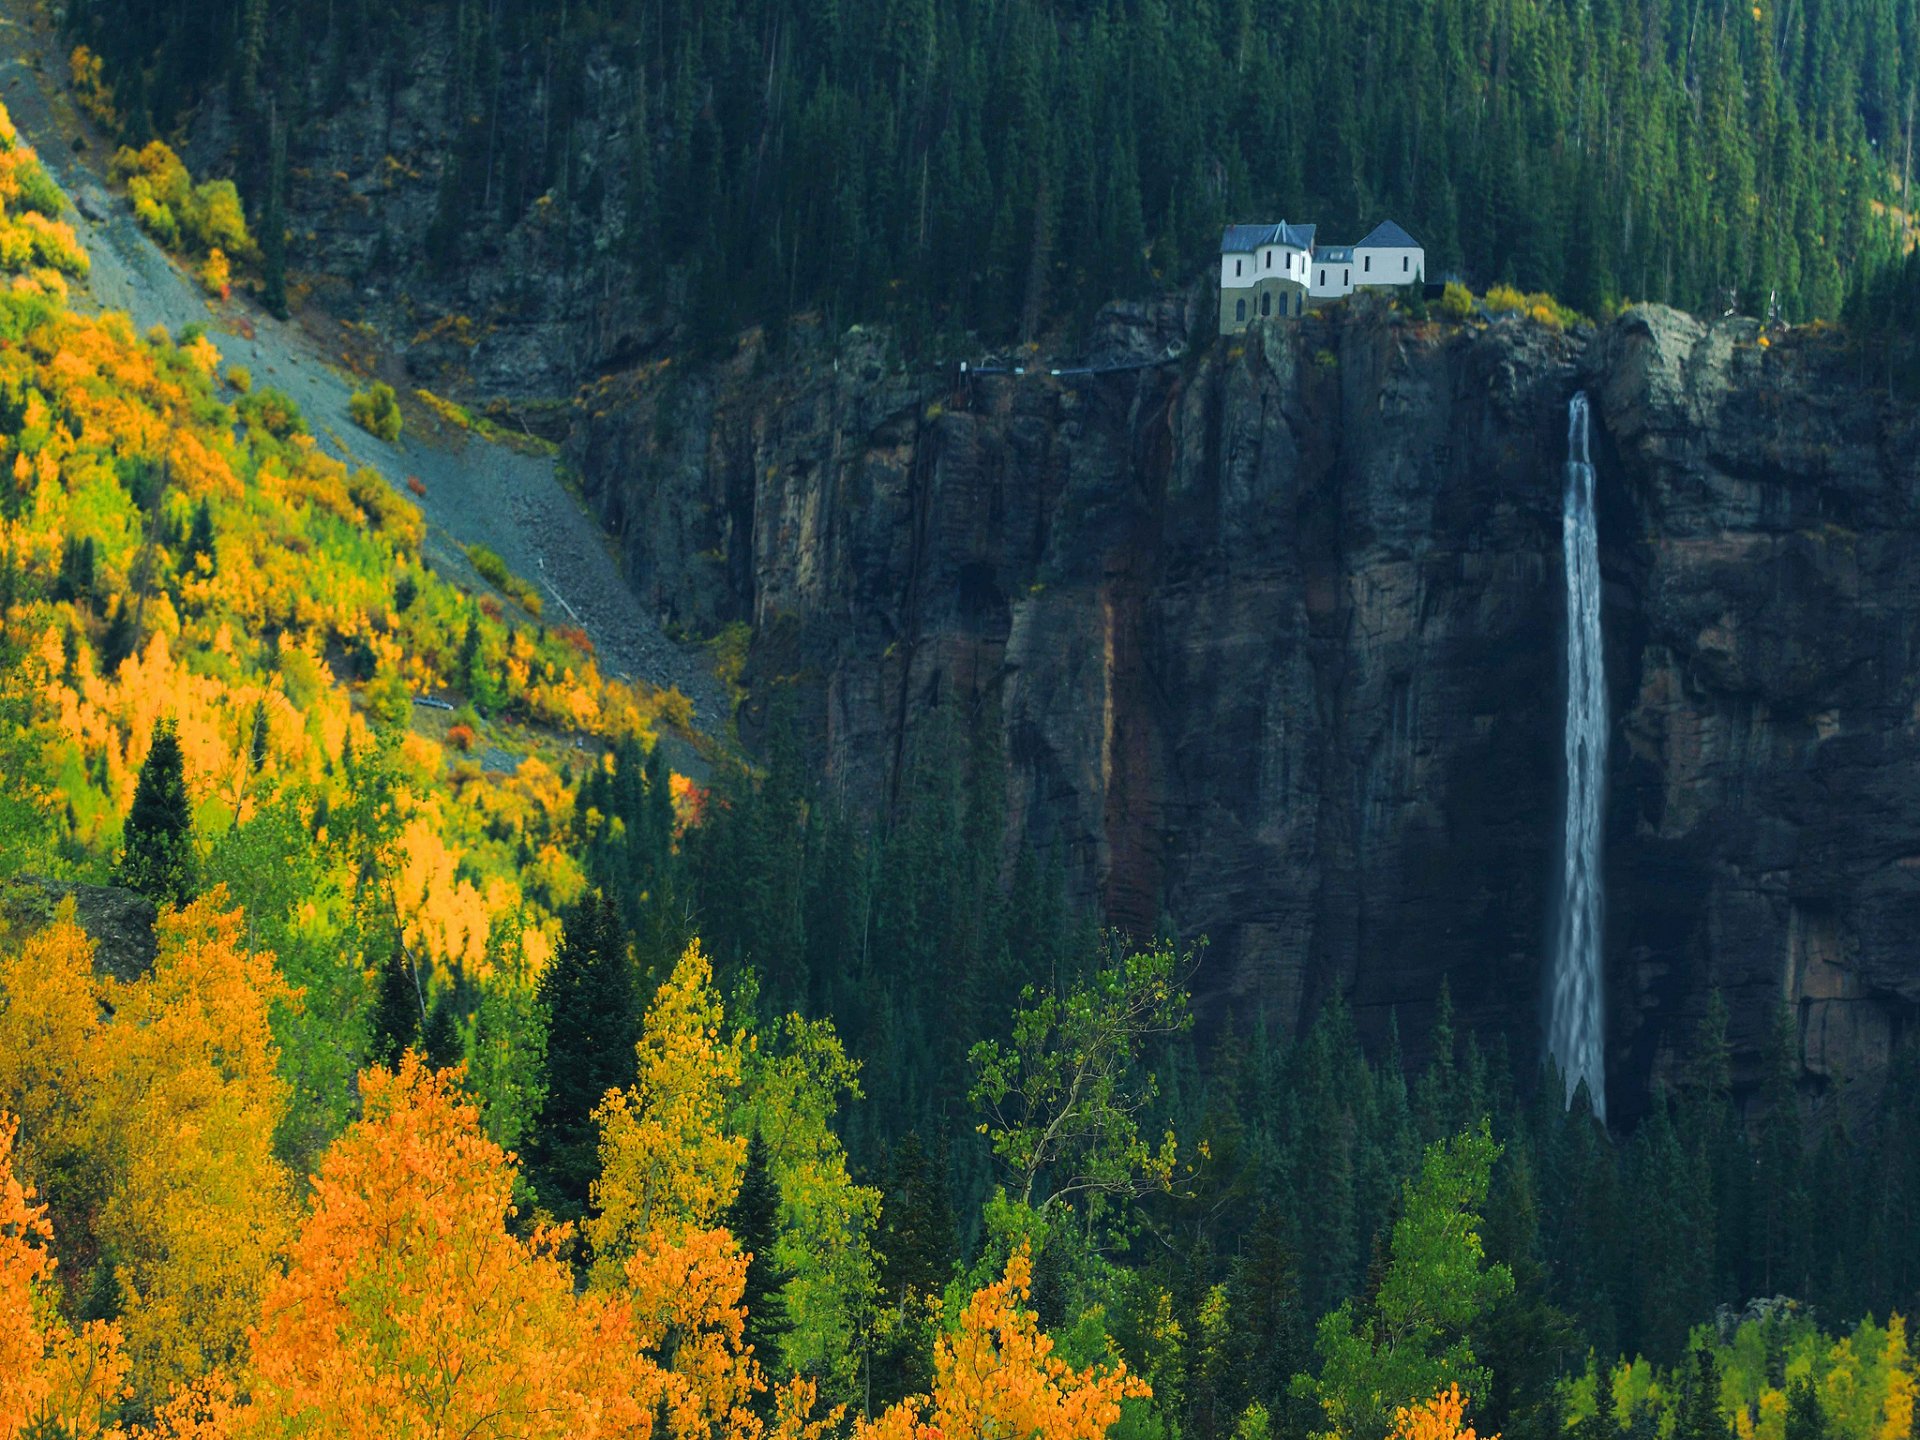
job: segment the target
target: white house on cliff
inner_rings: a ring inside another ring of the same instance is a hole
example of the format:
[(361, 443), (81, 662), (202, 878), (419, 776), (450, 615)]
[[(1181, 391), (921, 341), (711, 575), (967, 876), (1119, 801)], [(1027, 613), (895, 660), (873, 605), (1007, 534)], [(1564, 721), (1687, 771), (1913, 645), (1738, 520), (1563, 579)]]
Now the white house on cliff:
[(1253, 320), (1274, 315), (1295, 316), (1363, 289), (1424, 284), (1424, 248), (1392, 220), (1383, 222), (1358, 243), (1350, 246), (1316, 245), (1316, 226), (1283, 223), (1227, 226), (1222, 239), (1219, 330), (1222, 335), (1243, 331)]

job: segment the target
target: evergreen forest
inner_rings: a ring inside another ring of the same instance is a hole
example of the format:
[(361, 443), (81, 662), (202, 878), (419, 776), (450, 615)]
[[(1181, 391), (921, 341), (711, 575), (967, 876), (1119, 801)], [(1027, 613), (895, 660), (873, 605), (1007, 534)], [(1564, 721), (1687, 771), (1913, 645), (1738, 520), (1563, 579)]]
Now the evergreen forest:
[(256, 213), (281, 213), (289, 184), (286, 137), (367, 82), (386, 96), (448, 66), (444, 120), (429, 150), (440, 198), (426, 246), (442, 271), (483, 262), (506, 233), (538, 217), (547, 264), (595, 280), (612, 264), (635, 299), (683, 308), (708, 340), (818, 306), (842, 322), (889, 319), (908, 342), (961, 333), (1032, 340), (1110, 300), (1188, 284), (1208, 272), (1223, 222), (1279, 218), (1319, 224), (1322, 241), (1353, 242), (1384, 217), (1399, 220), (1426, 244), (1431, 278), (1548, 292), (1591, 316), (1636, 299), (1802, 320), (1838, 316), (1851, 290), (1906, 248), (1920, 67), (1920, 11), (1911, 0), (1037, 0), (430, 0), (70, 0), (66, 28), (103, 61), (124, 135), (137, 145), (212, 103), (232, 114), (241, 186)]

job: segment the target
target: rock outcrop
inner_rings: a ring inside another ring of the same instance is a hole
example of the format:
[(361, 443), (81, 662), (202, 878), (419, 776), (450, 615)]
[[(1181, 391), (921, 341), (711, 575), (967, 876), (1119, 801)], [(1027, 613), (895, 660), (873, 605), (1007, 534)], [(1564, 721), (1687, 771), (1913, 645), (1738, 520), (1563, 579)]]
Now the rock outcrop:
[[(876, 333), (799, 343), (788, 360), (642, 369), (602, 382), (584, 396), (570, 454), (645, 598), (690, 631), (752, 625), (748, 681), (798, 690), (823, 771), (850, 802), (877, 811), (889, 797), (903, 729), (950, 700), (1002, 729), (1011, 834), (1060, 851), (1080, 891), (1120, 924), (1144, 928), (1164, 915), (1210, 942), (1198, 997), (1205, 1015), (1262, 1011), (1289, 1024), (1338, 991), (1377, 1034), (1395, 1010), (1408, 1037), (1422, 1036), (1444, 977), (1466, 1022), (1507, 1036), (1521, 1065), (1536, 1055), (1547, 908), (1559, 855), (1563, 613), (1560, 520), (1567, 398), (1580, 385), (1594, 393), (1614, 757), (1608, 830), (1609, 1063), (1616, 1113), (1631, 1117), (1718, 987), (1732, 1004), (1737, 1075), (1749, 1084), (1781, 1001), (1794, 1004), (1811, 1094), (1873, 1077), (1920, 1003), (1920, 694), (1913, 653), (1920, 552), (1913, 414), (1860, 389), (1833, 343), (1638, 309), (1600, 333), (1562, 334), (1515, 315), (1481, 327), (1418, 325), (1364, 304), (1222, 342), (1204, 334), (1183, 359), (1088, 375), (906, 374)], [(1096, 364), (1154, 360), (1186, 339), (1202, 306), (1173, 302), (1109, 310), (1088, 342)]]
[(62, 903), (71, 898), (75, 920), (93, 944), (94, 972), (129, 983), (151, 972), (158, 947), (154, 929), (158, 912), (150, 899), (132, 890), (16, 874), (0, 886), (0, 927), (21, 934), (32, 933), (54, 920)]

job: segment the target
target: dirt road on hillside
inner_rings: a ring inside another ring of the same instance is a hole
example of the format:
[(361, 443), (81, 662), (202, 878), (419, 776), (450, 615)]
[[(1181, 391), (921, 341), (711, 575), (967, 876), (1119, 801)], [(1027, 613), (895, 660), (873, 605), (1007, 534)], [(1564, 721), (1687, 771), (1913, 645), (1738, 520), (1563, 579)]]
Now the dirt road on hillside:
[[(27, 21), (25, 0), (0, 0), (0, 101), (71, 200), (68, 218), (89, 253), (93, 269), (75, 304), (128, 312), (140, 332), (159, 324), (176, 333), (190, 323), (204, 324), (227, 362), (248, 368), (256, 385), (282, 389), (298, 403), (322, 448), (352, 465), (372, 467), (422, 507), (430, 527), (429, 555), (441, 570), (482, 587), (460, 547), (477, 543), (498, 552), (515, 572), (543, 586), (550, 621), (576, 616), (595, 644), (604, 669), (683, 691), (693, 700), (699, 728), (716, 734), (726, 719), (725, 698), (703, 651), (671, 641), (624, 582), (604, 531), (560, 481), (552, 460), (469, 437), (450, 445), (408, 434), (391, 446), (353, 426), (347, 411), (355, 380), (323, 359), (311, 338), (294, 322), (280, 322), (246, 302), (216, 303), (137, 227), (124, 196), (113, 194), (88, 159), (103, 152), (56, 81), (62, 63), (45, 36)], [(74, 137), (87, 132), (90, 143), (85, 154), (75, 152)], [(411, 495), (407, 482), (415, 476), (426, 489), (424, 498)]]

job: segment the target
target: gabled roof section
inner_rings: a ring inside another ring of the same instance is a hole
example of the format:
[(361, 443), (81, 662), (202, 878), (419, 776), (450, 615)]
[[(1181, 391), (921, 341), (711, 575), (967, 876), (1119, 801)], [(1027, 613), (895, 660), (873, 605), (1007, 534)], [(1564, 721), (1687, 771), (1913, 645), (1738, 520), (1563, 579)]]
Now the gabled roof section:
[(1381, 223), (1353, 248), (1402, 248), (1415, 249), (1422, 248), (1419, 242), (1395, 222), (1388, 220)]
[(1221, 245), (1221, 253), (1249, 253), (1261, 247), (1271, 245), (1288, 245), (1301, 249), (1311, 249), (1315, 227), (1290, 225), (1283, 221), (1277, 224), (1252, 224), (1230, 225), (1225, 228)]

